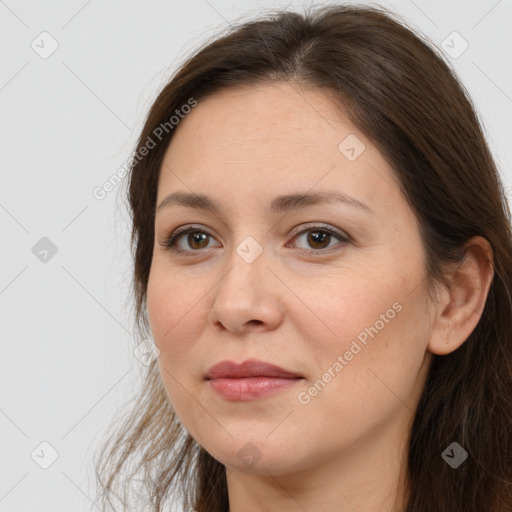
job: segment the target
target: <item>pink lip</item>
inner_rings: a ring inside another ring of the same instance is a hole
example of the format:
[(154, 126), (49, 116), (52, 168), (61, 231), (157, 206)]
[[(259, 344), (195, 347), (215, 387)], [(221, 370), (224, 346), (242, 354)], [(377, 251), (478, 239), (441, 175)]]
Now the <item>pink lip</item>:
[(249, 400), (259, 398), (273, 394), (292, 386), (300, 380), (302, 376), (291, 372), (270, 363), (253, 359), (249, 359), (241, 364), (237, 364), (231, 361), (223, 361), (210, 368), (205, 377), (214, 391), (227, 400)]

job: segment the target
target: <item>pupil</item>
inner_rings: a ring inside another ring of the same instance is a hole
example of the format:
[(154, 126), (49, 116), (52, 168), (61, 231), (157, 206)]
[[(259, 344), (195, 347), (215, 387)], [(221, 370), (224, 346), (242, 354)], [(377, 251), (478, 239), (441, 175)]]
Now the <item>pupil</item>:
[[(309, 238), (313, 240), (312, 245), (319, 242), (318, 238), (321, 238), (320, 243), (321, 243), (326, 240), (325, 239), (325, 238), (330, 236), (328, 233), (320, 231), (311, 232)], [(310, 239), (308, 241), (311, 243)]]
[[(193, 246), (196, 242), (197, 237), (202, 237), (204, 241), (204, 239), (207, 235), (203, 233), (197, 233), (189, 235), (189, 239), (191, 237), (193, 241), (193, 245), (192, 243)], [(199, 240), (198, 245), (200, 245), (200, 241)]]

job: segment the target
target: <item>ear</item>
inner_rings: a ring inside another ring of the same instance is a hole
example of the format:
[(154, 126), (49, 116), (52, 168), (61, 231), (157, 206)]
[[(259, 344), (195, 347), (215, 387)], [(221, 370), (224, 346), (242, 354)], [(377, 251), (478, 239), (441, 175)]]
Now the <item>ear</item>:
[(445, 355), (454, 351), (464, 343), (476, 327), (481, 317), (494, 275), (493, 252), (491, 245), (484, 237), (476, 236), (466, 243), (467, 253), (465, 258), (452, 272), (449, 276), (449, 289), (444, 288), (438, 293), (439, 300), (434, 306), (434, 314), (431, 335), (427, 348), (432, 354)]

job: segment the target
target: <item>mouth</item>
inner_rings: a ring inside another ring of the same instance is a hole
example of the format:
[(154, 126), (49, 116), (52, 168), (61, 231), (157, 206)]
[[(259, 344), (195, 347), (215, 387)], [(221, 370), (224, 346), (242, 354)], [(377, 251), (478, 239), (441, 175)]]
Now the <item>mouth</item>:
[(282, 368), (267, 362), (252, 359), (239, 364), (229, 361), (223, 361), (210, 368), (205, 377), (213, 391), (222, 398), (231, 401), (241, 401), (258, 399), (289, 389), (303, 379), (302, 375)]

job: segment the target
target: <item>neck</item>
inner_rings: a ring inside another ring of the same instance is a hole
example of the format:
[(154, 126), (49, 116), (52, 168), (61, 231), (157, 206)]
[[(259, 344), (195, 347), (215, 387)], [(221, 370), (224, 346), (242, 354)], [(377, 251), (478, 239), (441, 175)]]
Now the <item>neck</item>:
[(227, 468), (227, 482), (230, 507), (228, 512), (280, 512), (284, 510), (302, 512), (375, 512), (402, 512), (405, 506), (406, 492), (406, 474), (409, 432), (412, 420), (410, 412), (405, 407), (403, 416), (395, 423), (374, 434), (372, 438), (363, 438), (346, 449), (342, 453), (322, 454), (317, 458), (322, 463), (313, 464), (299, 471), (279, 473), (270, 469), (254, 473), (231, 467)]

